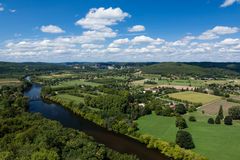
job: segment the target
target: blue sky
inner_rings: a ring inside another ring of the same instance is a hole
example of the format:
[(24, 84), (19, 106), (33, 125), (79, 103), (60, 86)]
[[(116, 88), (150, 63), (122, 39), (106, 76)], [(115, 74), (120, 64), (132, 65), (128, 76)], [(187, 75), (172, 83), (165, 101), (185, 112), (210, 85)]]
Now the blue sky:
[(240, 0), (135, 0), (50, 0), (43, 0), (39, 1), (33, 0), (0, 0), (0, 61), (37, 61), (52, 62), (75, 61), (184, 61), (240, 61)]

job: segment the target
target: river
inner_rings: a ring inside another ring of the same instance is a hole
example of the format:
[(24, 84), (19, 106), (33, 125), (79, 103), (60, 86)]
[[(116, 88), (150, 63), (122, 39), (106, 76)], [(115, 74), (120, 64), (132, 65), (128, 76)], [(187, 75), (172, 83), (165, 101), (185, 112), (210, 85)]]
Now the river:
[(52, 103), (46, 103), (40, 98), (41, 86), (37, 84), (33, 84), (31, 88), (24, 92), (25, 96), (32, 97), (38, 97), (29, 102), (29, 112), (37, 112), (42, 114), (46, 118), (58, 121), (65, 127), (77, 129), (84, 132), (88, 135), (93, 137), (97, 143), (101, 143), (112, 149), (122, 153), (134, 154), (135, 155), (142, 160), (166, 160), (168, 159), (157, 150), (153, 149), (149, 149), (143, 144), (131, 138), (121, 134), (117, 134), (99, 126), (90, 121), (86, 120), (81, 117), (74, 114), (60, 105)]

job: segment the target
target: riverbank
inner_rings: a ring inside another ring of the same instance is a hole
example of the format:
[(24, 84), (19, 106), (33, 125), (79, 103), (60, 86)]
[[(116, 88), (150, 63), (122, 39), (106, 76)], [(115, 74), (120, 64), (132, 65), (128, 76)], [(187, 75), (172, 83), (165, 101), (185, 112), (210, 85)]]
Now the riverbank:
[[(55, 120), (60, 122), (64, 127), (76, 129), (81, 131), (94, 138), (96, 142), (106, 145), (108, 147), (121, 153), (133, 154), (142, 160), (164, 160), (168, 159), (168, 158), (155, 149), (148, 149), (145, 145), (134, 139), (128, 137), (124, 135), (118, 134), (108, 130), (90, 121), (85, 119), (80, 116), (75, 114), (67, 108), (57, 104), (53, 103), (46, 103), (42, 100), (37, 101), (29, 101), (29, 112), (40, 113), (45, 117), (49, 119)], [(42, 86), (33, 84), (32, 89), (25, 93), (25, 96), (35, 96), (40, 95), (41, 87)]]
[[(134, 139), (135, 139), (144, 144), (149, 148), (159, 150), (160, 153), (165, 155), (166, 157), (170, 157), (174, 159), (189, 160), (206, 160), (207, 158), (200, 155), (190, 150), (188, 150), (181, 148), (177, 145), (173, 144), (171, 144), (168, 142), (160, 140), (148, 135), (140, 134), (136, 132), (131, 133), (133, 134), (123, 134), (125, 135)], [(104, 120), (102, 120), (100, 116), (91, 112), (84, 112), (80, 109), (82, 108), (74, 107), (69, 107), (69, 105), (62, 99), (57, 99), (53, 97), (44, 97), (44, 99), (49, 100), (55, 103), (57, 103), (72, 111), (73, 113), (86, 119), (98, 125), (107, 129), (108, 129), (104, 124)]]

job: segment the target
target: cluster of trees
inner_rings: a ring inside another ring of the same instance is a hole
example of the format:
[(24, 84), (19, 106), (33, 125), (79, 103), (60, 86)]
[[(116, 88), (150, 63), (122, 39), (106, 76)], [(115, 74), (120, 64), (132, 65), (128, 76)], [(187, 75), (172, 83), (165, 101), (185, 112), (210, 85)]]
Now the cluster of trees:
[(208, 120), (208, 123), (211, 124), (221, 124), (221, 120), (223, 120), (225, 125), (232, 125), (232, 121), (235, 114), (236, 113), (238, 112), (236, 108), (237, 108), (239, 107), (235, 107), (229, 108), (229, 115), (224, 117), (223, 112), (223, 106), (221, 105), (219, 109), (219, 111), (215, 119), (214, 121), (214, 119), (210, 117)]
[[(26, 110), (28, 106), (28, 101), (27, 97), (24, 97), (22, 92), (26, 86), (27, 85), (23, 84), (19, 86), (2, 86), (0, 90), (0, 103), (3, 108), (4, 109), (9, 108), (15, 110), (13, 109), (17, 109)], [(22, 108), (19, 108), (20, 107)]]
[(236, 120), (240, 120), (240, 106), (232, 106), (234, 107), (229, 108), (228, 112), (231, 117), (232, 117), (232, 119)]
[(211, 84), (207, 87), (209, 87), (209, 89), (213, 90), (213, 94), (219, 96), (228, 97), (226, 98), (230, 97), (230, 94), (239, 94), (240, 86), (240, 85), (226, 84), (222, 85), (224, 84), (217, 84), (213, 83), (215, 84)]
[(99, 144), (95, 142), (85, 134), (76, 130), (64, 128), (57, 122), (48, 120), (43, 118), (38, 114), (21, 113), (13, 116), (9, 116), (9, 110), (4, 110), (0, 115), (1, 118), (0, 123), (0, 159), (4, 160), (21, 159), (45, 159), (54, 160), (85, 159), (92, 159), (101, 160), (108, 159), (115, 160), (119, 159), (124, 160), (136, 160), (136, 157), (124, 154), (119, 154), (119, 153), (107, 148), (103, 145)]
[[(166, 142), (159, 139), (157, 139), (149, 135), (147, 135), (141, 134), (138, 139), (143, 143), (147, 144), (148, 149), (149, 148), (152, 148), (160, 150), (161, 152), (169, 157), (172, 157), (173, 159), (186, 160), (207, 160), (207, 158), (196, 153), (190, 150), (185, 150), (182, 145), (182, 149), (179, 145), (172, 143)], [(191, 145), (186, 145), (188, 146), (192, 145), (191, 140), (189, 134), (184, 131), (179, 131), (178, 133), (178, 137), (185, 137), (184, 139), (180, 138), (177, 140), (180, 141), (184, 140), (184, 144), (185, 144), (189, 143)], [(190, 140), (190, 143), (189, 142)]]
[(34, 114), (25, 112), (25, 108), (27, 107), (27, 99), (23, 95), (21, 91), (22, 87), (3, 87), (0, 91), (0, 104), (4, 106), (4, 108), (0, 108), (0, 160), (24, 159), (43, 160), (43, 159), (54, 160), (86, 159), (107, 160), (138, 160), (135, 156), (125, 154), (121, 154), (93, 141), (94, 140), (82, 132), (72, 129), (67, 128), (63, 128), (58, 122), (45, 119), (39, 114)]
[(185, 119), (181, 116), (177, 116), (176, 119), (176, 123), (175, 123), (177, 128), (179, 128), (179, 129), (176, 135), (176, 144), (183, 148), (188, 149), (196, 148), (195, 147), (191, 134), (189, 132), (182, 130), (189, 127), (188, 126)]

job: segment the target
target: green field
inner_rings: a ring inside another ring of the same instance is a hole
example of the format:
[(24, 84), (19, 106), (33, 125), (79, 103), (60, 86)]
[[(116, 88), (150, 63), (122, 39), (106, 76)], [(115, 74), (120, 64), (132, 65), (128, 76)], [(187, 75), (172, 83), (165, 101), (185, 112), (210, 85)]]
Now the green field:
[[(240, 81), (238, 80), (233, 79), (219, 80), (204, 80), (186, 79), (182, 79), (170, 80), (166, 78), (167, 79), (160, 79), (162, 78), (158, 75), (150, 74), (144, 74), (141, 76), (145, 78), (146, 79), (134, 81), (133, 83), (134, 85), (138, 85), (146, 87), (155, 87), (161, 85), (169, 85), (184, 86), (188, 86), (197, 87), (204, 86), (215, 83), (216, 84), (236, 84), (240, 84)], [(157, 84), (150, 85), (148, 84), (144, 84), (144, 81), (146, 81), (149, 80), (156, 82)]]
[(222, 97), (207, 94), (195, 92), (189, 91), (185, 91), (187, 92), (181, 92), (170, 94), (169, 93), (169, 97), (177, 99), (186, 101), (194, 103), (200, 103), (205, 104), (218, 100), (222, 99), (220, 98)]
[[(235, 121), (233, 126), (227, 126), (223, 124), (219, 125), (209, 125), (207, 122), (208, 116), (203, 116), (198, 112), (194, 113), (190, 113), (195, 115), (197, 119), (197, 122), (191, 122), (187, 121), (189, 127), (187, 130), (192, 134), (194, 142), (196, 146), (194, 151), (203, 155), (207, 157), (211, 160), (239, 160), (239, 151), (240, 145), (239, 141), (240, 137), (240, 124)], [(164, 117), (153, 114), (151, 115), (145, 116), (138, 119), (137, 121), (140, 133), (148, 134), (166, 141), (174, 142), (177, 130), (175, 126), (175, 117)], [(185, 115), (186, 119), (190, 115)]]
[(81, 79), (79, 80), (75, 80), (67, 81), (63, 82), (58, 85), (54, 86), (51, 87), (55, 89), (57, 88), (68, 87), (79, 85), (86, 85), (95, 86), (99, 86), (100, 84), (92, 82), (89, 82)]
[(73, 101), (75, 103), (84, 103), (84, 98), (70, 95), (66, 94), (60, 94), (53, 97), (56, 97), (57, 99), (61, 99), (67, 102), (69, 102)]

